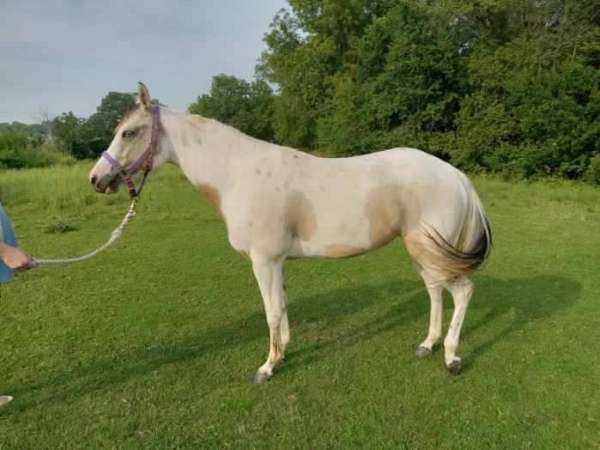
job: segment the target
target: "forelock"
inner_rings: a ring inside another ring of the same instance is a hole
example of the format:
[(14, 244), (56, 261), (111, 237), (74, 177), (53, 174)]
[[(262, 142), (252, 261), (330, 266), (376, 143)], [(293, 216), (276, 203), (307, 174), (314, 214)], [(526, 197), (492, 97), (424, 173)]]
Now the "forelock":
[(143, 114), (147, 112), (144, 108), (136, 103), (133, 103), (129, 108), (123, 115), (116, 127), (115, 126), (114, 133), (115, 133), (128, 121), (134, 117), (138, 112)]

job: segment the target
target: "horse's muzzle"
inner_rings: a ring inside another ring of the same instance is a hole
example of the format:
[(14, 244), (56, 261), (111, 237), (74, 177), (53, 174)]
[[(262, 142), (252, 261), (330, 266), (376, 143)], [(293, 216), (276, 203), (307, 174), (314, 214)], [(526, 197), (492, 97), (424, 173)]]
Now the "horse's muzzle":
[(108, 194), (117, 192), (120, 184), (121, 184), (121, 180), (119, 176), (110, 177), (106, 176), (100, 179), (95, 176), (90, 177), (90, 181), (94, 188), (96, 192), (100, 193), (104, 193)]

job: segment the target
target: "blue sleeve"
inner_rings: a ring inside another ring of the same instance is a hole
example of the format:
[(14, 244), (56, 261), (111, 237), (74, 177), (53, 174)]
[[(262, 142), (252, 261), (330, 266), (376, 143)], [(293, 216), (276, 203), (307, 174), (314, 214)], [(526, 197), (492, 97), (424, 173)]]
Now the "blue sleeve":
[[(17, 246), (17, 243), (11, 223), (8, 217), (0, 204), (0, 240), (9, 245), (13, 246)], [(13, 277), (13, 273), (5, 263), (0, 259), (0, 283), (9, 281)]]

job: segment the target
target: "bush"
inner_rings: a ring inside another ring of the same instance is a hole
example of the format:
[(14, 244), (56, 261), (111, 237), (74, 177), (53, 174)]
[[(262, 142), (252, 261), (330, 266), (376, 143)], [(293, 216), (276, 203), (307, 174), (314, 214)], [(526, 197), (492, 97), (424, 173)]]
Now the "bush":
[(596, 184), (600, 184), (600, 154), (595, 154), (590, 160), (588, 168), (585, 175), (585, 180)]
[(0, 169), (13, 169), (43, 167), (59, 164), (70, 164), (74, 162), (74, 158), (67, 154), (59, 150), (51, 144), (43, 144), (40, 139), (35, 139), (24, 132), (10, 129), (0, 130)]

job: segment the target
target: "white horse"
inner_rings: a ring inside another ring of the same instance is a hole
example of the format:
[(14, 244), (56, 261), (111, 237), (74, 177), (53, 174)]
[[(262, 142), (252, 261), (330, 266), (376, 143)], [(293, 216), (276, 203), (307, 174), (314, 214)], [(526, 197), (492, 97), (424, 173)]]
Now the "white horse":
[(90, 179), (98, 193), (115, 191), (124, 173), (123, 167), (140, 166), (141, 157), (150, 151), (154, 169), (167, 161), (179, 166), (191, 183), (200, 188), (223, 217), (232, 247), (249, 258), (263, 299), (270, 336), (268, 360), (257, 370), (255, 382), (264, 382), (272, 376), (274, 368), (282, 361), (290, 337), (282, 266), (287, 257), (321, 257), (338, 258), (358, 255), (382, 246), (401, 235), (418, 272), (424, 281), (431, 303), (428, 337), (417, 347), (417, 357), (428, 356), (442, 335), (442, 290), (449, 289), (454, 301), (454, 311), (444, 343), (445, 365), (451, 373), (461, 371), (461, 359), (456, 355), (462, 323), (473, 291), (473, 283), (467, 278), (487, 257), (491, 247), (491, 233), (482, 205), (472, 185), (464, 174), (444, 161), (416, 149), (398, 148), (356, 157), (328, 159), (255, 139), (217, 121), (190, 114), (175, 112), (153, 103), (146, 87), (140, 82), (136, 107), (126, 115), (118, 126), (105, 158), (100, 159), (90, 173)]

